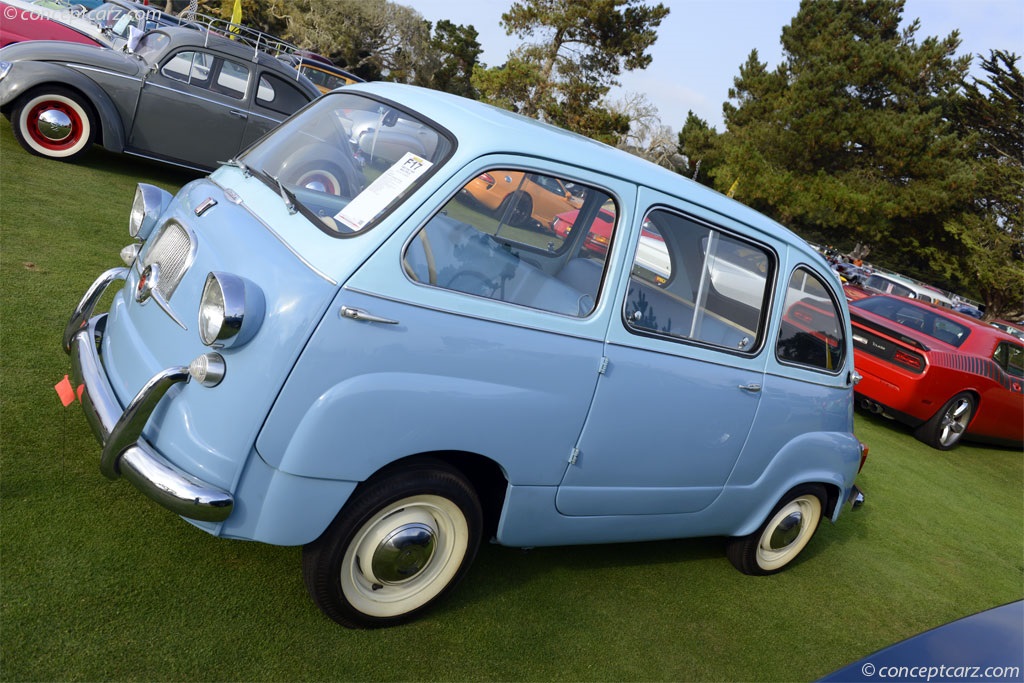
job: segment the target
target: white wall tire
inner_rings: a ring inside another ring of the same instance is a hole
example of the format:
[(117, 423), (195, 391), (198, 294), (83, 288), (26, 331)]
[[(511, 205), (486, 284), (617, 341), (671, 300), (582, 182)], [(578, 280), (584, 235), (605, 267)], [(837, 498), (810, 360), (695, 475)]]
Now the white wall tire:
[(407, 622), (429, 608), (450, 591), (466, 573), (478, 549), (482, 528), (482, 511), (474, 490), (457, 471), (438, 461), (423, 461), (385, 474), (362, 485), (320, 538), (303, 548), (303, 575), (310, 595), (324, 613), (342, 625), (357, 628), (374, 628)]
[(22, 97), (12, 113), (11, 122), (15, 137), (26, 151), (47, 158), (70, 161), (84, 154), (91, 146), (96, 134), (96, 123), (89, 104), (80, 96), (69, 89), (56, 87), (46, 90), (35, 90)]
[(773, 574), (783, 570), (804, 550), (820, 524), (824, 511), (825, 491), (820, 485), (810, 484), (796, 487), (787, 494), (757, 531), (749, 535), (730, 539), (726, 554), (735, 567), (743, 573), (757, 575)]

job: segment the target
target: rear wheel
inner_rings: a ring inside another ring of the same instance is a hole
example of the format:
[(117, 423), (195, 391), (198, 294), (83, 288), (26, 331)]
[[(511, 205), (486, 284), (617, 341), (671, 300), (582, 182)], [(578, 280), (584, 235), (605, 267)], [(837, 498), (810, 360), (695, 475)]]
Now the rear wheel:
[(325, 614), (345, 627), (372, 628), (392, 625), (412, 620), (447, 594), (467, 572), (479, 546), (482, 529), (482, 512), (476, 492), (457, 471), (440, 461), (428, 460), (402, 467), (361, 485), (322, 536), (302, 550), (303, 577), (311, 597)]
[(91, 105), (81, 96), (70, 89), (55, 86), (31, 91), (19, 99), (12, 113), (11, 121), (14, 134), (19, 143), (30, 153), (49, 158), (71, 161), (88, 151), (95, 137), (96, 121)]
[(792, 489), (776, 507), (763, 525), (755, 532), (749, 535), (731, 539), (727, 548), (727, 556), (736, 568), (743, 573), (755, 575), (765, 575), (777, 573), (790, 564), (806, 546), (820, 525), (825, 498), (824, 488), (816, 484), (805, 484)]
[(973, 395), (963, 391), (952, 398), (927, 422), (919, 427), (915, 432), (915, 436), (923, 442), (939, 450), (948, 450), (957, 445), (962, 438), (976, 410), (976, 402)]

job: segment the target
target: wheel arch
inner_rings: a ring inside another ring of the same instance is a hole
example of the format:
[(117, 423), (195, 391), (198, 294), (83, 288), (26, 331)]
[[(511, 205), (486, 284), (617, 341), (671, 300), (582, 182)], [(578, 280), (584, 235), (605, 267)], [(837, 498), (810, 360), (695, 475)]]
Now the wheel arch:
[(363, 483), (371, 481), (408, 466), (431, 461), (439, 461), (458, 471), (475, 491), (480, 501), (484, 516), (484, 535), (489, 538), (496, 534), (498, 524), (504, 506), (508, 483), (507, 475), (498, 463), (487, 457), (476, 453), (452, 450), (425, 452), (407, 456), (393, 461), (382, 467), (367, 478)]
[(124, 127), (119, 110), (104, 90), (92, 80), (73, 70), (45, 62), (20, 62), (18, 75), (15, 81), (4, 89), (0, 110), (9, 117), (16, 102), (36, 91), (44, 91), (50, 88), (58, 88), (71, 91), (80, 96), (91, 109), (95, 117), (97, 135), (95, 142), (114, 152), (122, 152), (125, 147), (125, 138)]

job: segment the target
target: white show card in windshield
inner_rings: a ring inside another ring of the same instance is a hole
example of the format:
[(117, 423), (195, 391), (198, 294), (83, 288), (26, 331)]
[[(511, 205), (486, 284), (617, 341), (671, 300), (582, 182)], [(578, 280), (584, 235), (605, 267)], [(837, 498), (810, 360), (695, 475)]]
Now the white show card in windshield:
[(421, 177), (433, 164), (429, 161), (412, 153), (407, 153), (339, 212), (334, 218), (356, 232), (360, 231), (392, 202), (399, 197)]

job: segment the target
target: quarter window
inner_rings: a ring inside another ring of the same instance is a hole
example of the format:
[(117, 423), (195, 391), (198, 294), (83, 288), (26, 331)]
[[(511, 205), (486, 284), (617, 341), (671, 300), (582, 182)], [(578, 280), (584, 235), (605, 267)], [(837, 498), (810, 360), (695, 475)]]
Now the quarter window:
[(257, 104), (280, 114), (289, 115), (295, 112), (310, 101), (308, 96), (295, 86), (278, 77), (271, 74), (263, 74), (260, 78), (256, 100)]
[(624, 311), (625, 323), (632, 330), (703, 343), (732, 350), (748, 352), (756, 349), (763, 334), (764, 320), (763, 312), (772, 271), (773, 260), (768, 250), (676, 213), (660, 209), (650, 212), (644, 221), (638, 240)]
[(1024, 377), (1024, 348), (1007, 342), (1003, 342), (998, 345), (993, 358), (1008, 374), (1019, 378)]
[(782, 361), (831, 372), (839, 371), (843, 366), (846, 344), (842, 319), (827, 288), (819, 278), (806, 269), (798, 268), (791, 277), (787, 289), (780, 332), (777, 347), (777, 356)]
[(419, 283), (574, 317), (586, 317), (595, 308), (616, 223), (617, 207), (610, 194), (594, 187), (580, 185), (554, 176), (495, 168), (473, 178), (419, 232), (409, 244), (402, 260), (407, 277)]

